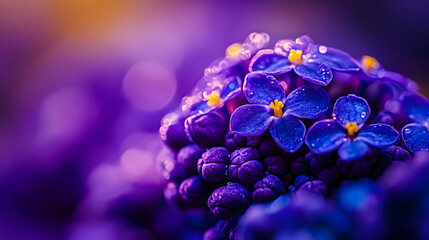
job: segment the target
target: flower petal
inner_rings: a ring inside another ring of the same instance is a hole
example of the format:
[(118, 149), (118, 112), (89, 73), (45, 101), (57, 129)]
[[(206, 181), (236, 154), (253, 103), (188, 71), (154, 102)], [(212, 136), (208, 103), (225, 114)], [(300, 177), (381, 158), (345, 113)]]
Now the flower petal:
[(429, 133), (428, 128), (423, 125), (415, 123), (413, 123), (406, 125), (402, 130), (402, 137), (406, 146), (411, 152), (415, 153), (419, 151), (425, 150), (429, 150)]
[(307, 62), (307, 63), (300, 65), (295, 65), (295, 71), (297, 75), (298, 75), (305, 80), (314, 84), (319, 85), (326, 86), (331, 82), (333, 75), (330, 67), (327, 66), (321, 63), (317, 63)]
[(253, 72), (246, 75), (244, 84), (243, 91), (247, 99), (250, 103), (268, 105), (276, 99), (282, 102), (286, 101), (285, 100), (285, 90), (281, 85), (273, 76), (260, 72)]
[(241, 90), (241, 80), (239, 76), (231, 76), (231, 77), (227, 79), (225, 85), (222, 90), (220, 94), (220, 97), (225, 101), (234, 96)]
[(270, 128), (269, 128), (271, 135), (276, 143), (287, 152), (296, 152), (302, 145), (306, 130), (304, 124), (297, 118), (293, 116), (289, 115), (285, 115), (281, 118), (275, 118), (272, 122)]
[(344, 52), (339, 50), (321, 45), (315, 45), (312, 50), (311, 55), (307, 61), (317, 63), (322, 63), (335, 70), (344, 71), (359, 71), (359, 67), (357, 63), (351, 56)]
[(401, 97), (401, 101), (404, 110), (409, 119), (410, 119), (415, 122), (420, 123), (426, 122), (429, 121), (429, 100), (422, 96), (418, 94), (409, 92), (405, 92)]
[(305, 35), (299, 37), (294, 41), (298, 44), (301, 45), (304, 49), (311, 44), (315, 43), (314, 42), (309, 36)]
[(346, 134), (344, 129), (337, 121), (330, 119), (316, 122), (314, 125), (309, 128), (307, 135), (305, 140), (306, 144), (310, 150), (318, 154), (328, 153), (338, 148), (346, 139)]
[(369, 149), (369, 147), (366, 143), (361, 140), (357, 139), (353, 140), (347, 139), (345, 143), (344, 142), (338, 150), (338, 153), (340, 158), (345, 161), (352, 161), (360, 159), (366, 156), (367, 153)]
[(344, 128), (347, 123), (351, 123), (356, 122), (359, 128), (366, 122), (370, 114), (370, 109), (368, 104), (365, 99), (352, 94), (347, 95), (349, 96), (344, 96), (338, 99), (335, 104), (333, 110), (333, 119), (336, 119)]
[(256, 104), (248, 104), (237, 108), (231, 116), (230, 124), (231, 128), (231, 131), (240, 135), (247, 136), (253, 136), (262, 134), (268, 127), (274, 117), (272, 115), (272, 110), (267, 106), (260, 105)]
[(331, 102), (329, 96), (326, 91), (322, 88), (317, 86), (311, 85), (305, 85), (291, 92), (288, 96), (286, 100), (285, 107), (285, 112), (300, 118), (315, 119), (319, 117), (325, 113), (329, 109)]
[(391, 126), (386, 124), (380, 124), (374, 124), (362, 127), (357, 134), (357, 138), (355, 139), (359, 139), (364, 141), (370, 145), (375, 147), (384, 148), (392, 145), (397, 141), (399, 137), (399, 133)]
[(279, 74), (286, 73), (292, 70), (292, 66), (291, 63), (287, 57), (283, 55), (274, 53), (273, 50), (261, 50), (252, 60), (249, 65), (249, 72), (258, 71), (262, 71), (266, 73), (275, 75)]

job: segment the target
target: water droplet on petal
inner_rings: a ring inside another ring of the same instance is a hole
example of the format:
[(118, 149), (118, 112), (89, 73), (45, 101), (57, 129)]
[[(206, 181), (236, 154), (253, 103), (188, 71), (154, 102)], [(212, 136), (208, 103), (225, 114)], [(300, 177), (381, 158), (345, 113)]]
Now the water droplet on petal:
[(322, 45), (320, 46), (319, 47), (319, 52), (323, 54), (325, 54), (327, 51), (327, 47)]

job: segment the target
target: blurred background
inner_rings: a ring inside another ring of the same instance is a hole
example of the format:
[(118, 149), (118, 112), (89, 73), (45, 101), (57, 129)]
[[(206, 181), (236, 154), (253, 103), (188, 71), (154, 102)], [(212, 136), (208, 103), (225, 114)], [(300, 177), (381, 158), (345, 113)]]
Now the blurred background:
[[(175, 237), (162, 232), (167, 220), (176, 214), (180, 221), (183, 216), (163, 203), (163, 179), (157, 170), (156, 157), (162, 145), (158, 132), (162, 116), (178, 107), (183, 96), (187, 94), (202, 76), (204, 69), (214, 60), (223, 56), (226, 47), (235, 42), (241, 42), (250, 32), (267, 32), (271, 37), (271, 43), (282, 38), (294, 38), (306, 34), (312, 37), (316, 42), (344, 50), (357, 59), (366, 54), (377, 58), (387, 69), (398, 72), (418, 82), (423, 93), (429, 93), (426, 70), (429, 66), (429, 5), (427, 1), (273, 1), (239, 0), (235, 1), (99, 0), (24, 0), (16, 1), (0, 0), (0, 235), (15, 239), (154, 239)], [(181, 224), (167, 222), (172, 232), (180, 230)], [(127, 215), (126, 221), (117, 215)]]

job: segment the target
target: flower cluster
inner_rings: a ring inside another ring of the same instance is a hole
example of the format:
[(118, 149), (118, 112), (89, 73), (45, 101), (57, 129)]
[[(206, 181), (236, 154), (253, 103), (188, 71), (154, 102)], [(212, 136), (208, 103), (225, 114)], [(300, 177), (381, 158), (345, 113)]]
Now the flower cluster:
[(429, 196), (429, 157), (428, 153), (418, 153), (411, 162), (394, 161), (387, 170), (381, 181), (377, 181), (366, 179), (345, 183), (331, 200), (322, 195), (327, 187), (316, 180), (309, 180), (300, 186), (294, 194), (284, 195), (271, 203), (251, 206), (247, 212), (241, 217), (241, 221), (235, 226), (234, 230), (228, 233), (231, 239), (321, 239), (427, 239), (429, 235), (427, 228), (427, 223), (429, 216), (427, 209), (427, 200)]
[[(181, 108), (163, 119), (160, 133), (168, 148), (160, 154), (159, 160), (168, 183), (165, 192), (165, 197), (169, 202), (182, 209), (196, 208), (209, 210), (221, 220), (206, 232), (206, 239), (220, 239), (225, 238), (240, 239), (241, 234), (236, 223), (253, 203), (269, 203), (275, 200), (287, 206), (285, 212), (292, 211), (285, 221), (301, 221), (293, 208), (300, 207), (308, 201), (316, 204), (314, 209), (303, 209), (303, 216), (321, 211), (320, 224), (340, 228), (335, 230), (335, 236), (345, 237), (344, 228), (326, 220), (324, 216), (337, 213), (334, 207), (321, 200), (308, 199), (308, 192), (321, 198), (341, 198), (339, 187), (347, 182), (362, 178), (369, 178), (378, 181), (393, 163), (409, 161), (416, 152), (429, 149), (429, 100), (418, 94), (416, 83), (400, 74), (385, 70), (375, 58), (364, 56), (359, 62), (343, 51), (314, 43), (307, 35), (294, 40), (279, 40), (272, 49), (266, 48), (269, 37), (263, 33), (253, 33), (242, 43), (237, 43), (228, 47), (225, 58), (217, 61), (205, 70), (203, 79), (198, 83), (194, 92), (183, 99)], [(365, 184), (364, 189), (368, 194), (379, 193), (377, 185)], [(298, 234), (285, 228), (285, 234)], [(253, 219), (248, 225), (252, 229)], [(364, 225), (373, 228), (378, 225)], [(377, 207), (371, 205), (369, 211)], [(316, 234), (328, 234), (322, 231)]]

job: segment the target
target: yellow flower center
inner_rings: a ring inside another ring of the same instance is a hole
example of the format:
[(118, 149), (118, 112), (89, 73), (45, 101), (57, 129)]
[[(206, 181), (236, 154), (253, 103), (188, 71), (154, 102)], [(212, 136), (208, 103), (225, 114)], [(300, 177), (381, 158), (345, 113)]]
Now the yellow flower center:
[(347, 131), (347, 137), (352, 139), (355, 138), (355, 134), (357, 133), (359, 129), (357, 123), (355, 122), (351, 122), (353, 123), (348, 122), (345, 127), (346, 127)]
[(380, 66), (378, 61), (374, 58), (369, 56), (363, 56), (361, 61), (362, 67), (366, 72), (370, 72), (374, 69), (376, 69)]
[(283, 110), (282, 110), (284, 106), (284, 104), (280, 101), (277, 99), (275, 99), (273, 103), (272, 101), (269, 106), (271, 108), (274, 110), (274, 116), (280, 118), (283, 116)]
[(231, 45), (226, 49), (226, 56), (230, 58), (238, 58), (240, 53), (243, 48), (243, 46), (242, 45), (238, 43), (235, 43)]
[(288, 60), (289, 58), (290, 62), (296, 65), (301, 65), (302, 63), (302, 52), (303, 51), (299, 50), (292, 49), (289, 53)]
[(208, 106), (213, 107), (218, 107), (222, 105), (222, 99), (220, 97), (220, 93), (218, 91), (214, 91), (206, 97), (208, 98), (207, 104)]

